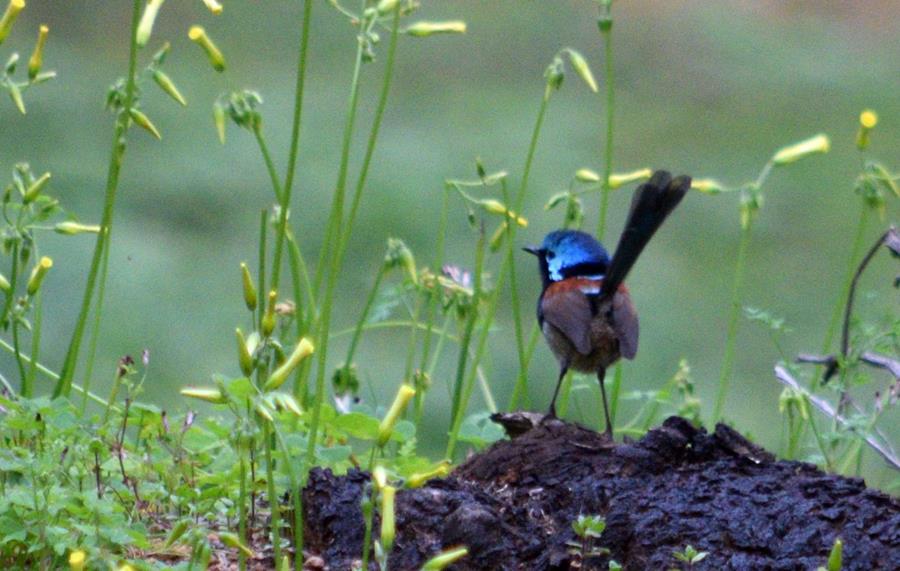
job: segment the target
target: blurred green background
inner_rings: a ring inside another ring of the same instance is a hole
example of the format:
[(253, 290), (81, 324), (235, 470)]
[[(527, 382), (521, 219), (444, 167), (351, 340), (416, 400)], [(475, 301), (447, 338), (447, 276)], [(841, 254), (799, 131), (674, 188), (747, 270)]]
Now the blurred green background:
[[(792, 330), (785, 340), (786, 353), (818, 352), (846, 267), (860, 202), (851, 189), (861, 161), (854, 145), (858, 113), (867, 106), (880, 112), (871, 152), (896, 168), (900, 143), (900, 50), (896, 41), (900, 9), (896, 2), (654, 1), (616, 2), (614, 36), (617, 89), (615, 171), (659, 167), (736, 184), (753, 178), (775, 149), (822, 131), (832, 136), (832, 152), (772, 173), (751, 245), (744, 303), (784, 316)], [(273, 202), (267, 176), (251, 136), (232, 127), (225, 147), (215, 139), (210, 104), (222, 91), (253, 87), (263, 93), (265, 130), (282, 172), (289, 137), (300, 2), (224, 1), (225, 12), (214, 18), (198, 1), (165, 3), (143, 62), (164, 39), (174, 45), (165, 68), (189, 99), (189, 108), (179, 108), (148, 83), (143, 107), (164, 135), (161, 144), (140, 131), (132, 131), (118, 199), (106, 304), (95, 388), (105, 393), (118, 357), (150, 348), (152, 359), (146, 397), (163, 406), (186, 406), (175, 394), (183, 384), (204, 384), (213, 372), (236, 374), (233, 328), (245, 321), (237, 263), (255, 262), (258, 212)], [(396, 78), (370, 180), (342, 275), (334, 328), (343, 329), (354, 323), (391, 235), (407, 240), (421, 263), (432, 260), (442, 185), (445, 178), (473, 176), (476, 155), (492, 170), (507, 168), (518, 182), (543, 87), (543, 70), (557, 50), (568, 45), (585, 54), (599, 79), (602, 59), (594, 1), (424, 0), (418, 19), (465, 19), (467, 35), (400, 39)], [(44, 67), (59, 71), (59, 79), (27, 93), (28, 116), (20, 116), (9, 101), (0, 101), (0, 173), (22, 160), (54, 175), (50, 192), (85, 223), (99, 221), (113, 119), (102, 107), (107, 86), (126, 69), (129, 2), (30, 1), (0, 52), (1, 58), (16, 50), (28, 57), (39, 23), (51, 26)], [(721, 361), (739, 227), (737, 197), (692, 194), (657, 237), (628, 280), (642, 319), (641, 352), (625, 369), (625, 390), (654, 388), (671, 377), (681, 356), (688, 359), (709, 415)], [(355, 42), (353, 27), (325, 2), (316, 2), (306, 109), (292, 220), (308, 260), (318, 252), (336, 172)], [(561, 224), (561, 211), (545, 212), (541, 207), (582, 166), (602, 171), (604, 97), (590, 93), (572, 72), (553, 99), (538, 150), (525, 213), (531, 224), (518, 235), (522, 244), (533, 243)], [(771, 370), (779, 356), (762, 327), (742, 320), (726, 417), (773, 449), (779, 445), (778, 385)], [(79, 305), (93, 239), (47, 235), (42, 247), (56, 262), (46, 286), (44, 361), (58, 371)], [(380, 403), (388, 400), (401, 380), (406, 331), (383, 331), (365, 338), (356, 362)], [(486, 369), (501, 406), (508, 402), (517, 369), (509, 303), (502, 306)], [(882, 254), (864, 278), (859, 314), (872, 322), (898, 310), (896, 293), (887, 287), (897, 267)], [(446, 352), (447, 364), (429, 397), (424, 444), (435, 451), (443, 441), (449, 414), (445, 394), (454, 351)], [(532, 407), (543, 411), (553, 387), (557, 364), (541, 343), (530, 377)], [(475, 239), (460, 208), (452, 209), (447, 260), (471, 267)], [(229, 70), (217, 75), (187, 38), (188, 26), (202, 23), (226, 54)], [(380, 83), (382, 58), (363, 69), (361, 129), (367, 129)], [(517, 269), (529, 327), (539, 287), (534, 261), (522, 253)], [(630, 198), (630, 189), (612, 196), (608, 241), (613, 245)], [(898, 215), (897, 200), (889, 200), (887, 219), (869, 224), (867, 243)], [(869, 475), (876, 485), (888, 475), (879, 460), (871, 460)], [(332, 367), (344, 357), (346, 336), (332, 345)], [(586, 230), (596, 229), (596, 199), (589, 200)], [(597, 391), (581, 406), (596, 423)], [(6, 355), (2, 370), (14, 371)]]

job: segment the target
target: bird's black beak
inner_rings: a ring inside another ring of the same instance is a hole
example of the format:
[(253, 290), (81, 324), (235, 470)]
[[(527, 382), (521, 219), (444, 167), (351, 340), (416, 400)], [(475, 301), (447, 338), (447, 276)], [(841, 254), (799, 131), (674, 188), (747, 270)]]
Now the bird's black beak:
[(541, 248), (534, 246), (526, 246), (521, 249), (536, 256), (540, 256), (541, 252)]

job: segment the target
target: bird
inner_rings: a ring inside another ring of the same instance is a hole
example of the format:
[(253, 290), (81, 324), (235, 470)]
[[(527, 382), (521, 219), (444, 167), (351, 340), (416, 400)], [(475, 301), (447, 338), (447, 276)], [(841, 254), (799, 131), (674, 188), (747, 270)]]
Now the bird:
[(684, 197), (691, 185), (691, 178), (685, 175), (674, 177), (668, 171), (658, 170), (635, 191), (625, 225), (612, 258), (602, 244), (591, 235), (582, 231), (567, 229), (553, 231), (546, 235), (541, 245), (522, 248), (538, 258), (542, 287), (537, 306), (537, 319), (543, 334), (560, 367), (559, 374), (547, 416), (556, 418), (555, 404), (562, 380), (570, 369), (586, 373), (596, 373), (600, 386), (606, 423), (605, 434), (611, 441), (613, 434), (604, 383), (606, 370), (622, 357), (629, 360), (635, 359), (638, 347), (639, 327), (638, 315), (624, 280), (650, 239)]

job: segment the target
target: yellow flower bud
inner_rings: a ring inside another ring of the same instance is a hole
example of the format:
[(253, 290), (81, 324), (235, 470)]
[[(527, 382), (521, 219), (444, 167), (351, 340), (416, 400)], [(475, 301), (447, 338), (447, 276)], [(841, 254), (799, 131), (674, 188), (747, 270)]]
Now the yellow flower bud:
[(392, 549), (396, 531), (395, 526), (395, 499), (396, 489), (392, 486), (388, 485), (383, 488), (381, 492), (381, 529), (380, 538), (382, 547), (386, 553)]
[(275, 393), (273, 396), (277, 404), (281, 407), (289, 411), (298, 417), (302, 415), (303, 413), (302, 409), (296, 399), (292, 395), (283, 393)]
[(26, 109), (19, 86), (16, 83), (10, 82), (5, 86), (8, 90), (10, 97), (15, 105), (17, 109), (21, 114), (26, 115)]
[(2, 17), (0, 17), (0, 45), (5, 40), (19, 14), (25, 7), (25, 0), (11, 0), (8, 5)]
[(55, 224), (54, 228), (54, 232), (65, 235), (74, 235), (88, 233), (98, 234), (101, 230), (101, 225), (88, 225), (79, 223), (72, 221), (66, 221)]
[(223, 9), (221, 4), (215, 0), (202, 0), (206, 6), (214, 15), (218, 15), (222, 13)]
[(585, 58), (578, 52), (569, 48), (567, 51), (573, 68), (576, 72), (594, 93), (598, 92), (598, 87), (595, 79)]
[(384, 466), (379, 465), (374, 468), (372, 475), (372, 479), (377, 489), (380, 490), (386, 487), (388, 482), (387, 477), (387, 472)]
[(130, 117), (136, 124), (144, 129), (160, 141), (161, 139), (161, 134), (155, 126), (145, 114), (139, 110), (132, 108), (129, 112)]
[(693, 179), (692, 181), (691, 188), (700, 192), (711, 195), (718, 194), (724, 190), (723, 186), (718, 180), (706, 178), (707, 179)]
[(593, 183), (600, 182), (601, 178), (597, 173), (592, 170), (585, 168), (583, 168), (576, 171), (575, 176), (576, 179), (582, 182)]
[(0, 274), (0, 290), (7, 294), (11, 292), (11, 285), (7, 278), (4, 275)]
[(489, 247), (490, 251), (495, 252), (499, 250), (503, 243), (508, 229), (508, 225), (507, 221), (503, 221), (497, 228), (489, 240)]
[(399, 4), (399, 0), (380, 0), (376, 8), (379, 14), (386, 14), (393, 11), (397, 6)]
[(156, 84), (168, 95), (178, 103), (183, 106), (187, 105), (186, 100), (176, 86), (169, 76), (162, 71), (157, 69), (153, 74), (153, 78)]
[(314, 353), (314, 347), (311, 341), (307, 338), (302, 338), (297, 344), (294, 350), (291, 354), (269, 377), (264, 386), (264, 390), (269, 391), (277, 389), (286, 381), (288, 377), (296, 368), (302, 360)]
[(186, 388), (181, 389), (180, 394), (187, 397), (194, 398), (216, 404), (224, 404), (227, 400), (220, 390), (212, 388)]
[(189, 38), (200, 46), (205, 52), (211, 64), (215, 71), (220, 72), (225, 71), (225, 61), (222, 53), (209, 37), (203, 27), (194, 25), (189, 29)]
[(449, 474), (450, 470), (449, 464), (445, 461), (433, 470), (421, 473), (416, 473), (407, 478), (406, 483), (407, 487), (412, 488), (418, 488), (431, 479), (444, 477)]
[(384, 446), (389, 440), (392, 434), (393, 430), (401, 415), (416, 392), (414, 388), (404, 383), (400, 388), (397, 395), (385, 417), (380, 424), (376, 442), (379, 447)]
[(44, 256), (39, 261), (32, 271), (26, 286), (26, 291), (29, 296), (33, 296), (39, 289), (47, 273), (53, 264), (52, 259), (48, 257)]
[(646, 180), (650, 178), (652, 174), (651, 169), (646, 168), (629, 172), (610, 175), (608, 185), (610, 190), (615, 190), (625, 185), (635, 182)]
[(813, 154), (820, 153), (827, 153), (830, 149), (830, 141), (827, 135), (823, 134), (819, 134), (810, 138), (792, 145), (784, 147), (775, 153), (771, 160), (774, 165), (779, 166), (789, 164), (795, 162)]
[(878, 124), (878, 117), (875, 111), (866, 108), (860, 115), (859, 119), (860, 127), (857, 134), (856, 143), (858, 150), (864, 150), (868, 147), (870, 131)]
[(238, 352), (238, 358), (240, 369), (245, 376), (249, 376), (253, 371), (254, 367), (253, 358), (250, 352), (245, 338), (240, 328), (236, 328), (235, 330)]
[(460, 547), (444, 551), (427, 561), (422, 568), (422, 571), (441, 571), (460, 559), (468, 555), (468, 549), (464, 547)]
[(86, 552), (82, 550), (75, 550), (70, 553), (68, 560), (69, 565), (71, 571), (83, 571), (85, 567), (86, 557)]
[(411, 36), (418, 37), (426, 37), (438, 34), (461, 34), (466, 32), (467, 28), (466, 23), (462, 21), (447, 21), (439, 22), (421, 21), (413, 24), (406, 28), (405, 33)]
[(251, 312), (256, 310), (258, 301), (257, 291), (247, 264), (242, 262), (240, 265), (242, 276), (243, 295), (246, 306)]
[(165, 0), (148, 0), (148, 1), (139, 23), (136, 34), (136, 42), (139, 47), (144, 47), (149, 41), (157, 15), (162, 5)]
[(277, 292), (273, 290), (269, 292), (267, 302), (266, 309), (261, 322), (261, 332), (264, 337), (267, 337), (271, 335), (275, 329), (276, 321), (275, 307), (277, 298)]
[(35, 181), (28, 187), (23, 196), (23, 202), (27, 204), (35, 200), (39, 195), (51, 177), (50, 172), (44, 174)]
[(43, 52), (49, 30), (49, 28), (45, 25), (41, 25), (39, 29), (39, 35), (33, 52), (29, 60), (28, 67), (28, 76), (30, 80), (34, 80), (40, 71), (43, 63)]
[(506, 214), (507, 210), (506, 206), (502, 203), (496, 200), (488, 199), (481, 202), (482, 205), (487, 212), (494, 214)]

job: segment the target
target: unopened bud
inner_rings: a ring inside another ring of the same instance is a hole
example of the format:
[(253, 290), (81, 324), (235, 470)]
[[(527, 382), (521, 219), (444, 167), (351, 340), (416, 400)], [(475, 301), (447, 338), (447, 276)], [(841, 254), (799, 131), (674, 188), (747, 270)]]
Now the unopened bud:
[(410, 488), (416, 488), (420, 487), (429, 480), (443, 477), (449, 474), (450, 470), (449, 466), (447, 462), (443, 462), (434, 469), (426, 472), (412, 474), (406, 481), (406, 486)]
[(195, 25), (191, 27), (188, 34), (190, 39), (196, 43), (203, 49), (215, 71), (220, 72), (225, 71), (225, 61), (222, 53), (209, 37), (203, 27)]
[(583, 168), (576, 171), (575, 176), (576, 179), (581, 182), (592, 183), (600, 182), (601, 178), (595, 171), (585, 168)]
[(28, 187), (23, 196), (23, 202), (27, 204), (35, 200), (39, 196), (43, 189), (51, 178), (51, 175), (48, 171), (36, 180)]
[(249, 547), (245, 546), (235, 534), (228, 532), (219, 532), (219, 538), (226, 547), (236, 548), (246, 556), (251, 558), (254, 556), (254, 552)]
[(826, 134), (820, 134), (792, 145), (783, 148), (776, 152), (772, 159), (772, 163), (777, 166), (785, 165), (795, 162), (813, 154), (822, 153), (827, 153), (830, 149), (830, 140)]
[(87, 559), (86, 552), (82, 550), (75, 550), (70, 553), (68, 560), (70, 571), (83, 571), (85, 567), (86, 557)]
[(0, 274), (0, 290), (7, 294), (11, 292), (11, 285), (7, 278), (2, 274)]
[(24, 115), (26, 114), (26, 108), (24, 102), (21, 91), (17, 84), (12, 82), (8, 82), (6, 86), (10, 97), (19, 112)]
[(240, 265), (242, 277), (242, 281), (243, 295), (246, 307), (252, 312), (256, 310), (258, 302), (258, 298), (257, 291), (247, 264), (242, 262)]
[(239, 365), (242, 372), (245, 376), (249, 376), (252, 372), (254, 368), (253, 358), (250, 351), (246, 340), (240, 328), (236, 328), (235, 332), (237, 344)]
[(65, 235), (74, 235), (88, 233), (97, 234), (101, 232), (101, 225), (88, 225), (79, 223), (72, 221), (66, 221), (55, 224), (54, 228), (54, 232)]
[(449, 21), (439, 22), (421, 21), (413, 24), (405, 29), (405, 33), (411, 36), (418, 37), (426, 37), (438, 34), (461, 34), (466, 32), (467, 28), (466, 23), (462, 21)]
[(311, 341), (307, 338), (302, 338), (297, 344), (294, 350), (291, 354), (269, 377), (264, 386), (264, 390), (270, 391), (277, 389), (286, 381), (288, 377), (296, 368), (302, 360), (314, 353), (314, 347)]
[(139, 23), (136, 34), (136, 42), (139, 47), (144, 47), (149, 41), (157, 15), (164, 1), (165, 0), (149, 0)]
[(595, 79), (585, 58), (578, 52), (572, 49), (568, 49), (567, 52), (572, 66), (576, 72), (593, 92), (598, 92), (598, 87)]
[(188, 388), (181, 389), (180, 394), (187, 397), (194, 398), (216, 404), (224, 404), (227, 400), (223, 393), (219, 389), (211, 388)]
[(225, 145), (226, 135), (226, 111), (224, 105), (217, 101), (213, 106), (213, 116), (217, 134), (221, 144)]
[(504, 220), (497, 228), (489, 240), (489, 247), (492, 252), (498, 251), (502, 245), (507, 232), (508, 232), (508, 223)]
[(393, 547), (396, 532), (395, 523), (395, 500), (396, 488), (389, 485), (383, 488), (381, 492), (381, 529), (380, 538), (382, 547), (387, 554)]
[(39, 29), (39, 35), (33, 52), (29, 60), (28, 67), (28, 78), (32, 81), (37, 77), (42, 67), (43, 61), (43, 52), (49, 30), (49, 28), (45, 25), (41, 25)]
[(610, 190), (614, 190), (631, 183), (646, 180), (650, 178), (653, 172), (648, 168), (644, 168), (626, 173), (611, 174), (609, 178), (608, 185)]
[(400, 388), (396, 397), (386, 415), (379, 426), (378, 435), (376, 442), (379, 447), (383, 447), (391, 437), (393, 430), (401, 415), (416, 392), (414, 388), (403, 383)]
[(724, 188), (720, 182), (714, 179), (692, 179), (691, 189), (707, 194), (713, 195), (721, 193)]
[(0, 17), (0, 45), (5, 40), (19, 14), (25, 7), (25, 0), (10, 0), (10, 1), (2, 17)]
[(156, 84), (168, 95), (182, 106), (186, 106), (187, 102), (170, 77), (161, 70), (158, 69), (153, 72), (153, 78)]
[(129, 114), (132, 120), (139, 126), (148, 132), (157, 139), (161, 141), (161, 134), (155, 126), (145, 114), (139, 110), (133, 108), (129, 110)]
[(458, 548), (450, 549), (440, 553), (426, 562), (422, 568), (422, 571), (441, 571), (448, 567), (460, 559), (468, 555), (468, 549), (465, 547), (460, 547)]
[(269, 292), (267, 300), (266, 309), (261, 322), (261, 332), (264, 337), (270, 336), (275, 329), (276, 321), (275, 307), (277, 298), (277, 292), (273, 290)]
[(49, 269), (53, 266), (53, 262), (51, 258), (44, 256), (39, 261), (37, 265), (33, 268), (26, 287), (26, 291), (29, 296), (33, 296), (40, 288), (43, 281)]
[(223, 9), (221, 4), (215, 0), (202, 0), (206, 6), (214, 15), (218, 15), (222, 13)]
[(397, 6), (399, 4), (399, 0), (380, 0), (376, 7), (378, 14), (386, 14), (393, 11)]
[(867, 108), (860, 114), (859, 121), (860, 127), (857, 134), (856, 143), (858, 150), (864, 150), (869, 146), (870, 132), (878, 123), (878, 117), (876, 112)]

